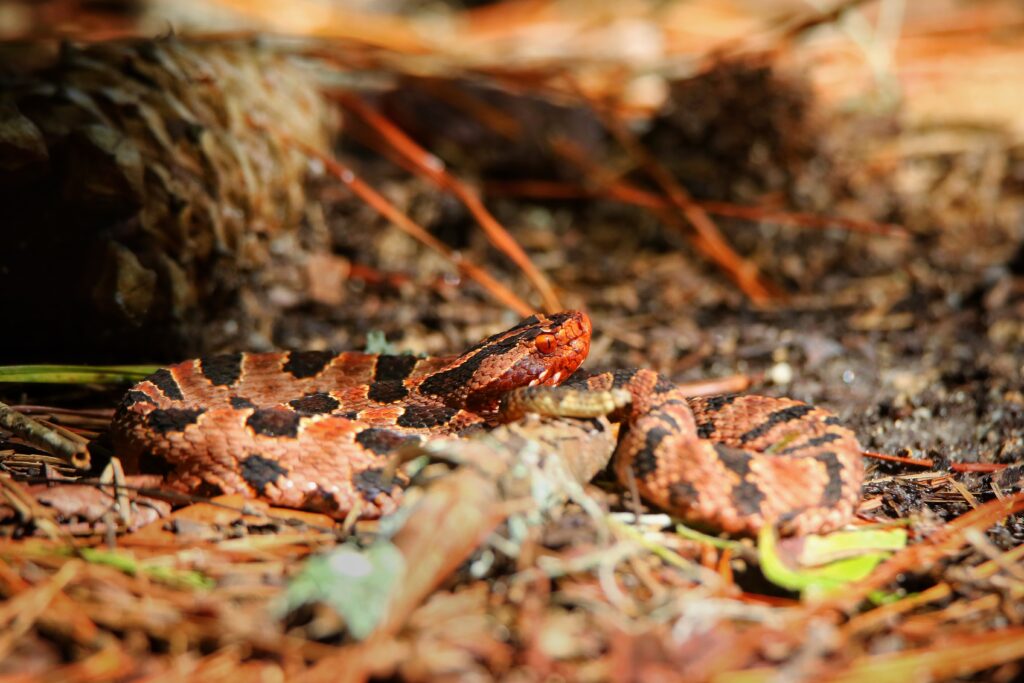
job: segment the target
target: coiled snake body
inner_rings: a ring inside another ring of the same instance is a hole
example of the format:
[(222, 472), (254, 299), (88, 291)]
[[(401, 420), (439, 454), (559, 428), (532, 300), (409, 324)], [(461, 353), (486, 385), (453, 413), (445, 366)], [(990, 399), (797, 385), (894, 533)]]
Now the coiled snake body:
[(548, 316), (536, 315), (456, 356), (432, 358), (323, 351), (236, 354), (195, 359), (159, 371), (129, 390), (115, 416), (112, 433), (117, 454), (141, 471), (162, 471), (173, 489), (204, 493), (240, 493), (282, 506), (311, 509), (342, 519), (353, 510), (366, 519), (392, 512), (400, 502), (404, 481), (383, 476), (388, 454), (402, 442), (465, 432), (509, 418), (502, 399), (524, 394), (524, 387), (563, 385), (573, 392), (627, 389), (632, 401), (610, 417), (622, 423), (615, 459), (616, 475), (650, 502), (693, 523), (732, 533), (755, 533), (767, 522), (779, 523), (787, 533), (825, 532), (848, 522), (859, 500), (863, 469), (857, 438), (826, 411), (794, 400), (751, 396), (686, 397), (676, 385), (649, 369), (576, 374), (589, 349), (591, 326), (586, 314), (572, 311)]

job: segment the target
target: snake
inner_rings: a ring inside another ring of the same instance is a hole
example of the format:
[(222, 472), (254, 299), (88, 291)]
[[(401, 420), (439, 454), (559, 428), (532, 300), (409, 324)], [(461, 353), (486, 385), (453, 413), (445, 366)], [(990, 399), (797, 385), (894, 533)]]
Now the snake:
[(319, 350), (229, 354), (200, 357), (161, 369), (128, 390), (115, 413), (111, 433), (115, 452), (134, 472), (162, 474), (168, 488), (198, 495), (239, 494), (278, 506), (321, 512), (337, 519), (373, 519), (395, 512), (410, 481), (387, 466), (395, 450), (409, 442), (471, 434), (516, 418), (544, 397), (628, 392), (627, 399), (607, 409), (619, 428), (612, 466), (619, 481), (651, 504), (695, 526), (729, 534), (752, 535), (770, 523), (786, 534), (824, 533), (850, 523), (860, 499), (864, 465), (856, 435), (827, 410), (792, 399), (750, 395), (690, 396), (670, 379), (650, 369), (588, 371), (579, 369), (589, 351), (592, 329), (590, 318), (580, 310), (534, 315), (456, 355), (431, 357)]

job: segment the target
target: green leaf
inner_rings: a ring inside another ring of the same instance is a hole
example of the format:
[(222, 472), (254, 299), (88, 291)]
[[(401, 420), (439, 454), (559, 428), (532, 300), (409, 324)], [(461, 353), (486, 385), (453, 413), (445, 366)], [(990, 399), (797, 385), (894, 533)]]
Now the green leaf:
[(66, 383), (70, 384), (138, 382), (157, 371), (161, 367), (156, 365), (94, 366), (70, 365), (17, 365), (13, 366), (0, 366), (0, 382), (37, 383)]
[(215, 584), (213, 580), (200, 572), (175, 568), (162, 564), (157, 564), (154, 560), (140, 561), (130, 553), (119, 551), (109, 551), (86, 547), (78, 550), (78, 554), (87, 562), (111, 567), (131, 576), (142, 574), (153, 580), (176, 588), (205, 590), (213, 588)]
[(677, 522), (676, 529), (676, 534), (683, 538), (701, 543), (722, 550), (733, 550), (742, 551), (743, 545), (740, 541), (721, 538), (701, 532)]
[(390, 542), (379, 542), (364, 551), (353, 544), (345, 544), (324, 555), (311, 558), (290, 584), (282, 600), (274, 608), (279, 617), (303, 605), (316, 602), (327, 604), (343, 617), (352, 636), (360, 640), (369, 636), (386, 614), (392, 592), (405, 571), (405, 560), (400, 551)]
[(387, 340), (384, 331), (377, 329), (368, 331), (365, 347), (365, 353), (378, 354), (397, 355), (399, 352), (395, 346)]
[(800, 592), (804, 598), (814, 599), (825, 596), (840, 589), (845, 585), (866, 578), (877, 565), (895, 551), (905, 547), (907, 538), (906, 529), (869, 529), (856, 531), (843, 531), (821, 536), (812, 535), (779, 540), (773, 526), (767, 525), (759, 532), (758, 543), (760, 566), (765, 577), (773, 583), (787, 589)]

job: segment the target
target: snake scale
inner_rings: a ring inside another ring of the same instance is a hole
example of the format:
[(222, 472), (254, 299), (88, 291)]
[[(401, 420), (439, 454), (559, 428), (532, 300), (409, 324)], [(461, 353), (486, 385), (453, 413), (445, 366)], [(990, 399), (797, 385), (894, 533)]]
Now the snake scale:
[(348, 352), (311, 351), (233, 354), (194, 359), (160, 370), (128, 391), (113, 420), (115, 451), (139, 472), (162, 472), (171, 488), (200, 494), (239, 493), (278, 505), (319, 511), (341, 519), (353, 512), (363, 518), (379, 517), (397, 509), (406, 480), (384, 476), (389, 453), (406, 441), (467, 432), (508, 420), (512, 413), (502, 401), (548, 385), (564, 392), (629, 391), (630, 401), (610, 416), (621, 424), (614, 466), (620, 480), (656, 506), (699, 526), (737, 534), (755, 534), (766, 522), (778, 523), (785, 533), (804, 534), (831, 530), (849, 522), (859, 501), (863, 472), (860, 448), (854, 435), (826, 410), (793, 400), (747, 395), (690, 398), (669, 380), (645, 368), (594, 373), (576, 372), (590, 348), (591, 322), (583, 312), (533, 316), (455, 356), (428, 358)]

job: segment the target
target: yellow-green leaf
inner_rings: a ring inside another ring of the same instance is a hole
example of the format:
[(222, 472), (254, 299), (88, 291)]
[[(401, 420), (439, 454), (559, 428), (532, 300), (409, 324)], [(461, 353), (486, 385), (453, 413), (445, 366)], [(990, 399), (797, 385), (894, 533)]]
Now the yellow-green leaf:
[(843, 531), (821, 536), (812, 535), (780, 540), (772, 526), (764, 526), (758, 537), (758, 551), (762, 572), (769, 581), (787, 589), (800, 592), (804, 598), (812, 599), (823, 596), (840, 589), (845, 585), (866, 578), (875, 567), (892, 553), (906, 545), (907, 534), (904, 529), (870, 529), (858, 531)]
[(139, 382), (158, 370), (160, 366), (154, 365), (91, 366), (79, 365), (15, 365), (13, 366), (0, 366), (0, 382), (19, 383), (64, 383), (71, 384)]

